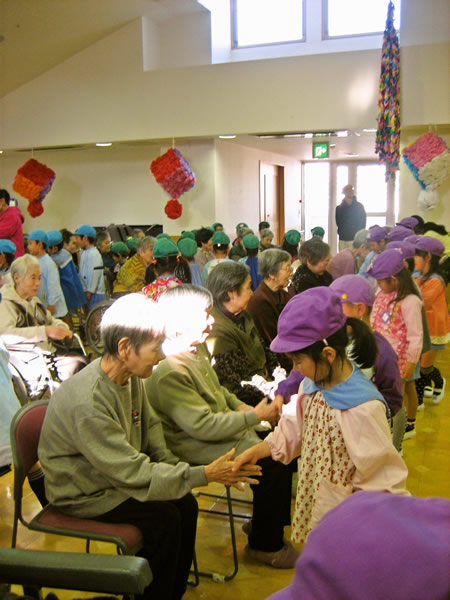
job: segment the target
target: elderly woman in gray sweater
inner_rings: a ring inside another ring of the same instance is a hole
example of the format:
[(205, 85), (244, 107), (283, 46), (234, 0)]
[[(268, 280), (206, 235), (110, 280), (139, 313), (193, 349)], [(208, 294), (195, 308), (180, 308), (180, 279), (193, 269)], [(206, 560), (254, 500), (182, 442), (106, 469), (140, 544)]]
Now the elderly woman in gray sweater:
[(259, 467), (239, 472), (236, 477), (231, 472), (233, 451), (204, 466), (192, 467), (168, 450), (160, 423), (149, 403), (142, 379), (150, 376), (153, 368), (163, 356), (160, 349), (164, 336), (160, 312), (154, 302), (142, 295), (130, 294), (119, 299), (105, 312), (100, 325), (105, 354), (60, 386), (51, 398), (41, 433), (39, 455), (45, 475), (47, 496), (50, 502), (69, 515), (114, 523), (130, 523), (142, 531), (144, 542), (140, 555), (147, 558), (153, 573), (153, 581), (144, 594), (144, 598), (177, 599), (183, 597), (193, 556), (197, 519), (197, 502), (190, 493), (191, 488), (215, 481), (230, 485), (240, 482), (257, 483), (250, 475), (260, 473)]

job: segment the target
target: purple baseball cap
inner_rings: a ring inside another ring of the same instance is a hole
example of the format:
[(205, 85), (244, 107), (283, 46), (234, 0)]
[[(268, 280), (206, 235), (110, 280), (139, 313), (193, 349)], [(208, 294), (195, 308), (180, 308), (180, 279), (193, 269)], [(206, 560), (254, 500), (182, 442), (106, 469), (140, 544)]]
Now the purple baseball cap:
[(367, 491), (360, 491), (351, 495), (325, 515), (310, 534), (297, 562), (294, 577), (290, 585), (270, 596), (267, 600), (316, 600), (321, 599), (346, 600), (350, 599), (378, 600), (385, 598), (392, 600), (408, 600), (421, 597), (430, 600), (443, 600), (448, 598), (448, 559), (450, 548), (448, 525), (450, 502), (443, 498), (423, 498), (402, 496), (395, 494)]
[(440, 256), (444, 252), (445, 248), (444, 244), (439, 240), (433, 237), (429, 236), (422, 236), (415, 244), (415, 250), (422, 250), (430, 253), (434, 255)]
[(368, 230), (367, 241), (378, 242), (382, 241), (386, 239), (387, 235), (386, 229), (384, 227), (376, 226)]
[(396, 248), (393, 249), (385, 250), (377, 256), (371, 266), (367, 269), (367, 274), (378, 280), (384, 279), (397, 275), (404, 267), (402, 252)]
[(413, 244), (407, 241), (403, 240), (404, 241), (392, 241), (387, 244), (385, 250), (392, 249), (397, 249), (401, 252), (403, 259), (413, 258), (415, 254), (415, 248)]
[(404, 218), (399, 222), (396, 225), (405, 227), (411, 230), (413, 230), (419, 223), (418, 219), (414, 217), (409, 217)]
[(280, 353), (292, 352), (306, 348), (341, 329), (346, 324), (346, 317), (342, 311), (341, 300), (339, 295), (328, 287), (316, 287), (307, 290), (293, 297), (285, 306), (278, 319), (277, 335), (269, 346), (272, 351)]
[(390, 241), (401, 241), (405, 239), (407, 237), (411, 235), (411, 229), (408, 228), (401, 225), (397, 225), (391, 229), (387, 235), (387, 240)]
[(412, 234), (403, 240), (414, 245), (416, 244), (418, 240), (420, 240), (423, 236), (416, 234)]
[(374, 301), (375, 294), (368, 280), (359, 275), (348, 274), (340, 277), (333, 281), (329, 287), (339, 295), (342, 303), (347, 302), (354, 304), (358, 303), (362, 303), (368, 306), (372, 306)]

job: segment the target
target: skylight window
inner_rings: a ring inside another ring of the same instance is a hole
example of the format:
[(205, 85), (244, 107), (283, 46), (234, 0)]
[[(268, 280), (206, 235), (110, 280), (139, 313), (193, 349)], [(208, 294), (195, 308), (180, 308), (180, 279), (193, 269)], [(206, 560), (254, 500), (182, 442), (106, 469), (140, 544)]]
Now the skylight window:
[(233, 47), (235, 48), (302, 41), (304, 37), (303, 26), (303, 0), (232, 0), (233, 18)]
[[(324, 29), (325, 37), (337, 37), (377, 33), (384, 32), (389, 1), (387, 0), (324, 0)], [(394, 24), (396, 29), (400, 30), (400, 20), (401, 0), (392, 0), (395, 7), (394, 16)]]

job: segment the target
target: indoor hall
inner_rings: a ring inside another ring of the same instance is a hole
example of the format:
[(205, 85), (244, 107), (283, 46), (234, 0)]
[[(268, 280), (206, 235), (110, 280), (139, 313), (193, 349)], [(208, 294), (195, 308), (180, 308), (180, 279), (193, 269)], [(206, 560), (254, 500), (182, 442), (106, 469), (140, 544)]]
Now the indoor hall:
[[(74, 228), (85, 221), (99, 226), (114, 223), (161, 223), (168, 234), (176, 236), (183, 230), (222, 221), (231, 238), (237, 222), (244, 221), (255, 227), (268, 213), (262, 183), (275, 172), (283, 185), (283, 197), (274, 225), (279, 237), (290, 228), (306, 231), (321, 218), (334, 251), (338, 245), (333, 225), (334, 206), (339, 202), (343, 170), (359, 186), (358, 166), (375, 166), (374, 143), (380, 63), (381, 36), (355, 40), (346, 48), (343, 40), (321, 40), (321, 16), (317, 0), (306, 0), (306, 43), (265, 54), (249, 49), (231, 51), (213, 43), (219, 16), (206, 8), (213, 3), (189, 1), (126, 2), (95, 3), (74, 1), (58, 3), (42, 0), (36, 13), (26, 1), (0, 0), (0, 22), (7, 26), (0, 47), (1, 78), (0, 125), (0, 187), (10, 188), (17, 169), (31, 156), (55, 170), (56, 181), (44, 204), (44, 213), (35, 220), (28, 215), (24, 198), (17, 198), (25, 219), (24, 230)], [(448, 85), (448, 2), (441, 0), (428, 1), (425, 15), (423, 0), (404, 1), (402, 6), (401, 65), (402, 148), (430, 130), (450, 142)], [(418, 416), (417, 437), (404, 443), (404, 456), (409, 469), (408, 487), (414, 495), (449, 497), (448, 458), (448, 390), (440, 406), (429, 406)], [(186, 598), (263, 597), (291, 581), (291, 572), (279, 572), (246, 562), (241, 553), (246, 539), (237, 522), (240, 569), (234, 581), (219, 585), (202, 579), (200, 587), (188, 590)], [(149, 163), (173, 145), (186, 157), (198, 177), (195, 187), (181, 198), (183, 213), (179, 220), (168, 220), (163, 211), (167, 197), (151, 176)], [(226, 569), (231, 559), (227, 521), (201, 516), (198, 538), (200, 568)], [(399, 218), (418, 213), (417, 198), (420, 188), (402, 161), (395, 189), (385, 190), (386, 208), (372, 210), (390, 226)], [(18, 542), (22, 547), (78, 549), (77, 542), (26, 533), (22, 528)], [(12, 474), (0, 478), (2, 501), (2, 545), (9, 545)], [(421, 216), (450, 227), (449, 182), (439, 187), (437, 206)], [(308, 168), (330, 169), (316, 205), (315, 188), (309, 201)], [(312, 133), (327, 134), (330, 156), (321, 162), (312, 159)], [(27, 501), (31, 512), (38, 506), (30, 491)], [(448, 359), (440, 365), (449, 380)], [(111, 147), (95, 147), (95, 142), (113, 142)], [(69, 592), (59, 594), (68, 598), (80, 595)], [(78, 34), (70, 38), (67, 27)]]

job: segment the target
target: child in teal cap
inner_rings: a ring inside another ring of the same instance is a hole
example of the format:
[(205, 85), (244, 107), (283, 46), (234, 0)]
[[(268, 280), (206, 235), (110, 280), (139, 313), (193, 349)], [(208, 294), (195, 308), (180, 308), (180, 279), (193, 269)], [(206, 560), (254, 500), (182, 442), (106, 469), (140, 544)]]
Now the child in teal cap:
[(185, 283), (191, 283), (191, 274), (189, 266), (183, 257), (179, 255), (179, 250), (177, 246), (170, 238), (160, 237), (156, 242), (153, 248), (153, 264), (148, 267), (146, 271), (146, 285), (142, 291), (145, 295), (154, 300), (158, 300), (159, 296), (169, 289)]

